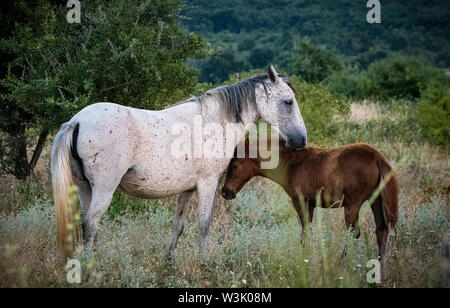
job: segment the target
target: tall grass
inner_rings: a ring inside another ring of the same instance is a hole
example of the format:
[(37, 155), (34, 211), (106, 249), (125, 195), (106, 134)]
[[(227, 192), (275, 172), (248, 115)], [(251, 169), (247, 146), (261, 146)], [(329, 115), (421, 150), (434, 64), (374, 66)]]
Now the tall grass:
[[(55, 222), (53, 204), (46, 183), (29, 184), (21, 193), (20, 208), (14, 211), (2, 211), (0, 215), (0, 286), (63, 287), (124, 287), (373, 287), (366, 282), (366, 261), (376, 257), (378, 250), (374, 233), (375, 227), (371, 211), (367, 203), (363, 206), (360, 216), (361, 239), (356, 239), (345, 227), (342, 209), (317, 209), (308, 238), (300, 244), (300, 225), (289, 198), (279, 186), (265, 179), (253, 179), (231, 203), (219, 198), (210, 232), (210, 252), (213, 263), (209, 268), (202, 267), (198, 251), (198, 237), (194, 199), (173, 262), (166, 261), (174, 210), (175, 198), (160, 200), (140, 200), (118, 193), (102, 223), (95, 249), (88, 247), (81, 254), (74, 256), (82, 263), (82, 284), (70, 286), (66, 281), (66, 270), (56, 247)], [(415, 125), (405, 107), (383, 107), (380, 117), (366, 121), (342, 120), (339, 138), (322, 145), (330, 147), (351, 142), (365, 141), (378, 148), (386, 155), (397, 171), (400, 187), (400, 213), (396, 236), (389, 236), (385, 267), (385, 279), (379, 287), (440, 287), (443, 280), (443, 244), (450, 239), (450, 216), (448, 202), (448, 184), (449, 174), (448, 153), (441, 149), (433, 147), (413, 136)]]

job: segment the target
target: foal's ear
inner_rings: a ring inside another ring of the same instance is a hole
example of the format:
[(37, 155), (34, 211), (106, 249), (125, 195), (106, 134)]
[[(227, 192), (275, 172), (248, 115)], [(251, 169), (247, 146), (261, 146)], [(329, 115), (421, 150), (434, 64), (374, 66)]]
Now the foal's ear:
[(269, 79), (270, 79), (272, 83), (277, 84), (279, 79), (279, 78), (278, 74), (273, 66), (274, 65), (270, 65), (268, 69), (268, 73)]

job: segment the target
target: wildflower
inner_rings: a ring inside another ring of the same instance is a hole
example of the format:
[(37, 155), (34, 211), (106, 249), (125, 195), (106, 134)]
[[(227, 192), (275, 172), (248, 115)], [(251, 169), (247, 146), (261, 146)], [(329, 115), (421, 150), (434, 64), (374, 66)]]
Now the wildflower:
[(304, 259), (305, 264), (306, 263), (309, 263), (309, 260), (308, 259)]
[(248, 282), (244, 279), (243, 278), (242, 282), (244, 285)]

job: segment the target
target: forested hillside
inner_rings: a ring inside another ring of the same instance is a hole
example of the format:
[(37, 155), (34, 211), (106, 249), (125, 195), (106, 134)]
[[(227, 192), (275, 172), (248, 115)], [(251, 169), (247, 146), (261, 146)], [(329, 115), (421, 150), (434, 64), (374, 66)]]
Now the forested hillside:
[(391, 53), (398, 53), (415, 56), (435, 66), (442, 67), (450, 67), (450, 2), (441, 0), (381, 1), (381, 24), (369, 24), (366, 20), (366, 14), (371, 9), (366, 7), (367, 0), (279, 0), (275, 1), (257, 0), (242, 1), (238, 0), (217, 1), (203, 0), (186, 0), (183, 12), (183, 23), (188, 30), (196, 32), (205, 37), (220, 54), (217, 59), (205, 60), (197, 64), (202, 70), (201, 80), (213, 82), (219, 80), (226, 80), (229, 74), (253, 68), (261, 68), (272, 62), (283, 69), (287, 68), (290, 57), (300, 38), (307, 38), (314, 44), (322, 45), (344, 57), (347, 64), (351, 64), (364, 69), (372, 62), (385, 57)]

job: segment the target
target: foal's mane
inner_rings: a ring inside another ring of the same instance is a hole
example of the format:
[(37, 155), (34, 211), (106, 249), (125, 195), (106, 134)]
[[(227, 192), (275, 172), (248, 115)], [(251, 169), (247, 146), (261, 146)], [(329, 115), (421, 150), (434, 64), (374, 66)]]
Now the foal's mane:
[[(197, 97), (193, 97), (187, 100), (179, 102), (170, 106), (170, 107), (186, 103), (196, 102), (202, 105), (206, 104), (212, 97), (219, 102), (223, 112), (235, 122), (241, 122), (242, 120), (241, 115), (243, 110), (247, 110), (249, 105), (256, 105), (256, 96), (255, 94), (256, 88), (259, 84), (263, 85), (267, 95), (267, 82), (269, 79), (268, 73), (264, 73), (230, 85), (224, 85), (207, 91), (202, 95)], [(279, 76), (295, 93), (296, 92), (288, 77), (280, 75)]]

